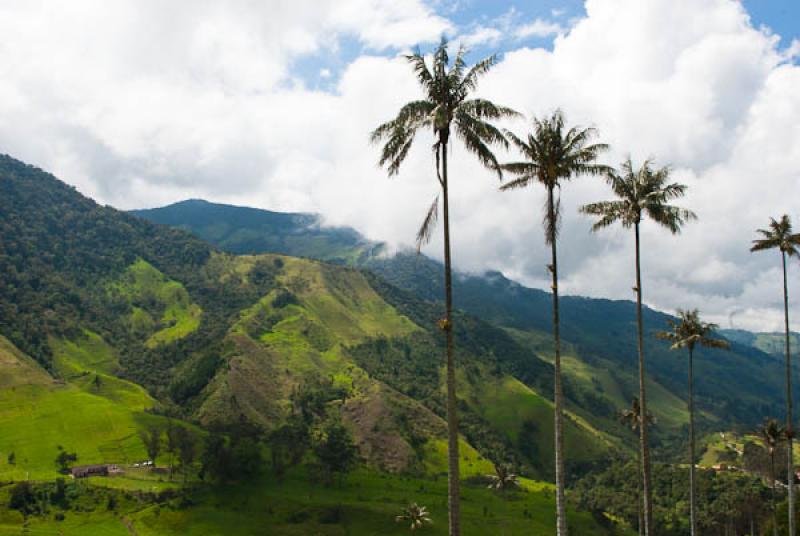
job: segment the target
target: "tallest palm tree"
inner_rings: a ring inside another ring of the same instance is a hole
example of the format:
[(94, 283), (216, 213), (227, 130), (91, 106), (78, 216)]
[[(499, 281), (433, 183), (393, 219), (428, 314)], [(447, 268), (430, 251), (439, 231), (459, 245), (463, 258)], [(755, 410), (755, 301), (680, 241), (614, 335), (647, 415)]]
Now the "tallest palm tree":
[(447, 397), (449, 536), (458, 536), (460, 532), (458, 431), (455, 378), (449, 209), (448, 149), (452, 135), (461, 140), (467, 150), (478, 158), (480, 162), (500, 175), (499, 163), (489, 146), (496, 144), (506, 147), (507, 142), (502, 132), (488, 122), (517, 114), (513, 110), (496, 105), (485, 99), (469, 98), (474, 91), (480, 78), (494, 66), (497, 60), (495, 56), (491, 56), (468, 68), (464, 59), (465, 49), (461, 47), (451, 64), (447, 42), (444, 38), (433, 54), (432, 67), (418, 51), (406, 57), (411, 64), (423, 92), (423, 98), (408, 103), (402, 107), (395, 118), (381, 125), (371, 133), (372, 143), (384, 141), (379, 164), (386, 167), (390, 176), (397, 174), (410, 149), (416, 134), (421, 129), (431, 129), (434, 137), (433, 149), (436, 166), (436, 175), (440, 190), (429, 209), (417, 234), (417, 249), (429, 241), (438, 217), (439, 200), (441, 196), (443, 212), (445, 276), (445, 317), (438, 323), (446, 337), (446, 375)]
[(793, 457), (793, 411), (791, 371), (790, 336), (788, 305), (788, 290), (786, 266), (786, 257), (797, 256), (800, 243), (800, 234), (793, 234), (791, 222), (788, 215), (783, 215), (780, 220), (771, 219), (769, 229), (758, 229), (757, 232), (762, 235), (761, 239), (754, 240), (751, 248), (751, 252), (777, 248), (781, 253), (783, 276), (784, 319), (785, 327), (786, 400), (786, 432), (788, 457), (787, 461), (788, 477), (788, 492), (789, 536), (795, 536), (795, 510), (794, 481), (795, 475)]
[[(682, 197), (686, 189), (685, 185), (667, 182), (670, 173), (668, 167), (653, 169), (651, 160), (646, 160), (639, 169), (635, 170), (629, 157), (622, 165), (622, 173), (610, 172), (606, 177), (617, 199), (589, 204), (581, 208), (582, 212), (600, 217), (593, 226), (593, 230), (598, 230), (619, 221), (625, 228), (633, 227), (635, 235), (635, 261), (636, 281), (634, 289), (637, 300), (637, 341), (639, 364), (639, 395), (641, 415), (647, 415), (642, 307), (642, 294), (640, 252), (640, 225), (644, 217), (648, 217), (674, 234), (678, 233), (686, 221), (697, 218), (693, 212), (670, 205), (669, 201)], [(639, 426), (645, 535), (653, 536), (652, 497), (647, 421), (642, 419)]]
[(557, 536), (567, 536), (565, 498), (564, 450), (563, 431), (563, 402), (561, 370), (559, 319), (557, 241), (560, 216), (560, 203), (556, 196), (563, 183), (579, 175), (598, 175), (608, 172), (608, 167), (595, 163), (599, 154), (607, 149), (607, 145), (589, 143), (596, 133), (594, 128), (566, 127), (562, 111), (557, 111), (550, 117), (533, 120), (533, 130), (524, 141), (508, 131), (507, 135), (525, 160), (503, 165), (501, 169), (517, 177), (500, 187), (502, 191), (526, 187), (538, 183), (547, 190), (546, 213), (544, 218), (545, 242), (551, 247), (551, 262), (548, 266), (552, 279), (554, 353), (554, 411)]

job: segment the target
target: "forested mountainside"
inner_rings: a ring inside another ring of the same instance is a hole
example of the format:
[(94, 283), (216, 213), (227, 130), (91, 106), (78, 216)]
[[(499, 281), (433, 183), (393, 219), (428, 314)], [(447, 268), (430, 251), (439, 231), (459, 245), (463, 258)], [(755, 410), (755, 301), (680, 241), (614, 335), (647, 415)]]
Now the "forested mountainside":
[[(47, 503), (74, 515), (76, 526), (57, 520), (62, 533), (81, 533), (82, 523), (135, 524), (147, 533), (178, 534), (199, 523), (213, 533), (234, 525), (243, 533), (268, 522), (280, 533), (327, 532), (327, 524), (390, 533), (385, 521), (412, 496), (428, 501), (435, 516), (444, 519), (445, 437), (442, 366), (440, 266), (430, 259), (408, 255), (381, 258), (380, 248), (348, 230), (327, 230), (312, 216), (268, 214), (276, 224), (263, 244), (280, 244), (280, 251), (235, 255), (185, 232), (99, 205), (39, 169), (5, 156), (0, 157), (0, 471), (3, 481), (33, 479), (28, 488), (0, 486), (0, 500), (19, 505), (0, 512), (0, 527), (17, 527), (23, 518), (46, 533), (54, 519), (45, 516)], [(477, 534), (494, 523), (526, 530), (552, 531), (552, 496), (549, 485), (525, 478), (551, 480), (553, 463), (550, 346), (547, 293), (518, 286), (498, 274), (458, 277), (459, 311), (456, 321), (462, 472), (466, 480), (465, 533)], [(628, 303), (566, 298), (565, 324), (570, 341), (565, 346), (567, 408), (566, 451), (571, 479), (634, 449), (633, 437), (617, 416), (635, 394), (635, 375), (626, 337), (633, 317)], [(702, 419), (707, 429), (748, 426), (756, 412), (777, 409), (780, 373), (777, 359), (739, 345), (733, 353), (701, 357), (704, 391)], [(681, 360), (653, 342), (651, 392), (661, 447), (682, 436), (686, 417)], [(320, 440), (341, 436), (344, 453), (350, 440), (361, 461), (351, 487), (318, 488)], [(179, 428), (202, 443), (193, 461), (178, 466), (193, 491), (188, 496), (171, 477), (178, 451), (150, 454), (147, 436)], [(58, 488), (55, 455), (65, 463), (123, 463), (132, 473), (131, 477)], [(605, 534), (615, 530), (605, 512), (629, 513), (579, 489), (575, 504), (594, 513), (570, 512), (572, 523), (583, 534)], [(486, 490), (485, 475), (506, 462), (523, 474), (524, 495), (512, 501)], [(170, 474), (137, 471), (131, 463), (148, 457), (170, 468)], [(648, 329), (657, 329), (667, 316), (648, 310)], [(738, 389), (739, 406), (728, 404), (721, 387)], [(247, 506), (252, 496), (273, 505), (267, 510)], [(191, 202), (196, 219), (205, 220), (204, 203)], [(260, 221), (261, 211), (249, 211), (243, 222)], [(244, 510), (255, 525), (238, 524)], [(270, 453), (271, 463), (261, 462), (261, 448)], [(64, 496), (54, 504), (36, 498)], [(136, 498), (112, 487), (138, 491)]]
[[(227, 250), (252, 253), (272, 251), (270, 244), (281, 244), (275, 251), (297, 253), (333, 262), (346, 262), (353, 266), (367, 269), (389, 283), (427, 301), (439, 302), (443, 295), (443, 269), (440, 263), (423, 255), (401, 252), (393, 256), (384, 255), (382, 245), (370, 242), (349, 229), (320, 227), (319, 218), (257, 210), (198, 201), (187, 201), (160, 208), (133, 212), (150, 221), (178, 226)], [(636, 394), (635, 306), (632, 302), (565, 296), (561, 301), (563, 338), (568, 341), (566, 361), (567, 387), (576, 411), (603, 429), (610, 429), (618, 411), (627, 406)], [(782, 414), (781, 401), (774, 395), (782, 389), (781, 364), (747, 341), (730, 335), (734, 351), (703, 350), (697, 358), (696, 402), (702, 410), (701, 425), (710, 430), (720, 426), (749, 429), (767, 415)], [(547, 292), (522, 286), (497, 272), (488, 272), (482, 275), (459, 274), (454, 281), (454, 301), (459, 308), (503, 329), (526, 348), (533, 348), (539, 357), (546, 361), (550, 351), (550, 296)], [(685, 356), (670, 352), (666, 343), (655, 338), (653, 333), (666, 328), (669, 315), (645, 308), (646, 345), (653, 397), (650, 406), (662, 423), (655, 433), (665, 440), (681, 433), (685, 418)]]
[[(65, 347), (78, 356), (100, 347), (116, 365), (103, 373), (144, 386), (155, 399), (156, 406), (207, 427), (222, 429), (245, 422), (271, 431), (289, 420), (301, 396), (336, 405), (338, 418), (350, 427), (366, 460), (390, 470), (436, 471), (444, 462), (440, 366), (442, 341), (435, 325), (439, 308), (355, 268), (277, 255), (239, 256), (223, 253), (184, 232), (155, 224), (92, 202), (46, 173), (5, 156), (0, 162), (0, 212), (4, 213), (0, 259), (5, 276), (0, 291), (0, 333), (55, 377), (66, 380), (72, 372), (63, 357)], [(547, 392), (552, 376), (551, 366), (509, 332), (467, 315), (459, 332), (465, 454), (485, 473), (487, 456), (517, 462), (531, 475), (550, 477), (552, 449), (546, 431), (552, 426)], [(576, 446), (573, 464), (589, 463), (607, 450), (614, 439), (575, 414), (568, 428)], [(579, 412), (581, 400), (573, 398), (573, 407)], [(497, 412), (499, 397), (508, 399)]]

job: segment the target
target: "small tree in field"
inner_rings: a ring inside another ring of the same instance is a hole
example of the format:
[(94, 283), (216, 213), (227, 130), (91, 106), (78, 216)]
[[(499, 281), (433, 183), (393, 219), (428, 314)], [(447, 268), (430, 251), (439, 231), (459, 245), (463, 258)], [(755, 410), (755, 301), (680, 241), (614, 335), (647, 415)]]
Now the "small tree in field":
[(154, 469), (156, 466), (156, 458), (161, 452), (162, 447), (161, 436), (161, 429), (155, 426), (151, 426), (140, 432), (140, 437), (144, 445), (149, 458), (153, 464)]
[(66, 473), (70, 471), (70, 466), (73, 462), (77, 461), (78, 458), (76, 453), (69, 453), (61, 448), (59, 448), (59, 453), (55, 459), (55, 463), (61, 473)]
[(196, 458), (197, 452), (197, 438), (193, 433), (183, 426), (176, 426), (173, 432), (175, 445), (180, 463), (181, 470), (183, 473), (185, 483), (187, 479), (189, 469)]
[(331, 484), (335, 475), (344, 475), (355, 463), (357, 459), (357, 450), (347, 429), (339, 423), (330, 423), (324, 429), (315, 446), (314, 450), (325, 471), (326, 483)]

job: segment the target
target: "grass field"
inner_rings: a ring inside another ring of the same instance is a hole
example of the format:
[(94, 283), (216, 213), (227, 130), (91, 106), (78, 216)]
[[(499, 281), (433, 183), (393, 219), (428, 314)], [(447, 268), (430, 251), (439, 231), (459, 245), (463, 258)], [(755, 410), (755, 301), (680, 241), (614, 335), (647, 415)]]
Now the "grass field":
[[(526, 453), (544, 475), (549, 475), (553, 465), (554, 455), (554, 445), (552, 440), (554, 431), (554, 421), (553, 404), (525, 385), (509, 375), (497, 378), (487, 374), (478, 387), (466, 387), (466, 381), (460, 382), (461, 390), (471, 407), (497, 430)], [(565, 414), (565, 446), (567, 459), (574, 463), (580, 463), (594, 461), (606, 453), (610, 445), (606, 436), (574, 416)]]
[[(595, 356), (591, 359), (580, 358), (570, 343), (563, 343), (562, 356), (562, 371), (577, 386), (606, 401), (618, 411), (630, 408), (631, 397), (638, 395), (638, 370), (621, 370), (618, 365)], [(660, 429), (678, 429), (688, 423), (688, 412), (686, 402), (657, 382), (649, 378), (647, 382), (648, 410), (657, 417)], [(533, 330), (525, 331), (507, 328), (508, 332), (523, 344), (536, 349), (538, 356), (549, 362), (553, 362), (552, 344), (551, 335)], [(587, 415), (592, 417), (597, 426), (609, 426), (615, 423), (616, 417), (604, 420), (596, 415)], [(711, 414), (705, 417), (712, 418)]]
[[(0, 394), (0, 480), (51, 479), (57, 476), (55, 461), (59, 446), (78, 455), (78, 464), (101, 463), (125, 463), (147, 459), (137, 432), (149, 423), (163, 423), (164, 419), (144, 412), (156, 403), (141, 387), (101, 372), (115, 367), (115, 358), (110, 348), (96, 335), (88, 333), (76, 341), (54, 341), (56, 369), (70, 373), (72, 381), (55, 380), (6, 340), (0, 337), (0, 360), (3, 372)], [(9, 455), (14, 453), (15, 463), (9, 463)], [(97, 366), (95, 371), (87, 367)]]
[(119, 279), (110, 283), (107, 287), (107, 291), (114, 299), (127, 301), (132, 308), (129, 323), (133, 331), (147, 335), (146, 345), (151, 348), (180, 339), (193, 332), (199, 325), (203, 310), (196, 304), (192, 302), (188, 293), (181, 283), (169, 279), (154, 267), (142, 259), (137, 259), (122, 275)]
[[(326, 487), (310, 482), (314, 474), (300, 467), (281, 483), (268, 475), (247, 484), (198, 488), (191, 494), (190, 506), (175, 499), (160, 505), (139, 505), (124, 501), (117, 512), (109, 512), (102, 504), (87, 512), (66, 512), (64, 521), (54, 521), (54, 513), (28, 518), (26, 533), (19, 525), (22, 519), (6, 512), (0, 515), (0, 534), (124, 535), (157, 536), (185, 535), (192, 536), (243, 536), (269, 534), (282, 536), (339, 535), (368, 536), (409, 534), (408, 526), (394, 522), (395, 518), (408, 503), (415, 502), (428, 507), (434, 523), (421, 530), (420, 534), (447, 535), (446, 479), (415, 479), (360, 470), (350, 475), (341, 486)], [(501, 493), (486, 489), (485, 485), (473, 484), (462, 487), (462, 526), (464, 536), (503, 535), (549, 536), (555, 532), (554, 499), (550, 488), (530, 485), (533, 491)], [(570, 511), (569, 516), (571, 532), (583, 536), (599, 536), (613, 533), (599, 527), (589, 514)]]

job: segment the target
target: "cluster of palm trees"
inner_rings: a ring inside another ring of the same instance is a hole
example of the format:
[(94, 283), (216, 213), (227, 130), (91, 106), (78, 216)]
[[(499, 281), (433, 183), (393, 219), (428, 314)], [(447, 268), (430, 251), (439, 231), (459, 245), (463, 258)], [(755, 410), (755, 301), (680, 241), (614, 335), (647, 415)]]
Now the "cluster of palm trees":
[[(395, 118), (382, 124), (371, 133), (372, 143), (383, 143), (379, 163), (386, 168), (390, 176), (398, 173), (419, 130), (431, 130), (434, 136), (433, 152), (439, 193), (435, 197), (417, 234), (417, 250), (429, 241), (438, 220), (440, 203), (443, 213), (445, 284), (445, 316), (438, 322), (446, 338), (446, 382), (447, 394), (449, 535), (460, 535), (458, 425), (455, 377), (452, 302), (452, 269), (449, 218), (448, 148), (454, 137), (485, 166), (502, 178), (504, 172), (514, 177), (499, 188), (504, 191), (540, 184), (547, 192), (544, 221), (545, 241), (551, 250), (551, 262), (547, 267), (552, 278), (556, 503), (558, 536), (567, 536), (565, 493), (562, 375), (560, 342), (557, 245), (559, 233), (561, 188), (571, 179), (585, 175), (604, 177), (616, 198), (580, 207), (582, 213), (598, 217), (592, 228), (594, 232), (618, 222), (625, 228), (633, 228), (635, 239), (635, 282), (639, 371), (639, 396), (635, 405), (640, 454), (643, 528), (646, 535), (653, 535), (652, 498), (649, 449), (642, 304), (640, 225), (647, 218), (676, 235), (687, 222), (696, 219), (694, 212), (669, 204), (685, 194), (686, 185), (670, 182), (670, 167), (656, 167), (651, 159), (636, 167), (629, 157), (618, 170), (596, 162), (608, 145), (592, 142), (598, 133), (592, 128), (568, 127), (560, 110), (542, 119), (533, 119), (531, 132), (522, 137), (493, 125), (492, 121), (521, 116), (516, 111), (484, 99), (472, 97), (479, 79), (495, 65), (497, 57), (491, 56), (468, 67), (465, 61), (465, 49), (461, 47), (452, 61), (444, 38), (433, 54), (431, 65), (419, 51), (407, 56), (423, 92), (423, 97), (402, 106)], [(662, 337), (672, 341), (674, 348), (687, 348), (689, 355), (689, 380), (691, 503), (692, 534), (696, 535), (694, 493), (694, 421), (692, 389), (692, 360), (695, 346), (724, 346), (726, 342), (709, 337), (715, 326), (700, 321), (697, 311), (680, 312), (680, 317)], [(492, 150), (493, 145), (508, 149), (512, 144), (523, 158), (518, 162), (500, 163)], [(769, 246), (756, 245), (753, 249), (762, 249)]]

